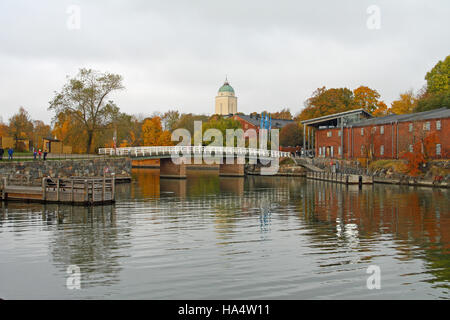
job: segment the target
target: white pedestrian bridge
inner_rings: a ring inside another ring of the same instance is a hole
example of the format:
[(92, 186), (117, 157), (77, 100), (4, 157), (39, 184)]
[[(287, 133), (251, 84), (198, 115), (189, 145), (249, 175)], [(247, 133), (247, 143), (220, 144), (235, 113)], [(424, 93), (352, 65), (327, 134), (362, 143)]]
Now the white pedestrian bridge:
[(140, 147), (105, 148), (99, 148), (98, 153), (102, 155), (121, 156), (128, 156), (134, 158), (169, 158), (173, 156), (187, 156), (218, 157), (239, 157), (251, 159), (270, 159), (287, 157), (291, 157), (291, 153), (275, 150), (259, 149), (253, 148), (231, 147), (209, 146), (142, 146)]

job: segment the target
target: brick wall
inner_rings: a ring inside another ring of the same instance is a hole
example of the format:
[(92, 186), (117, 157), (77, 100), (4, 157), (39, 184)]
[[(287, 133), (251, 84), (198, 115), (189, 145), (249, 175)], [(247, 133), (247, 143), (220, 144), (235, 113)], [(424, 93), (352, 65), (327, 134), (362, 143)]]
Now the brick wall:
[[(435, 133), (437, 136), (438, 142), (441, 146), (441, 155), (436, 155), (436, 147), (433, 147), (431, 158), (449, 158), (450, 154), (450, 118), (408, 122), (404, 122), (372, 126), (347, 128), (343, 128), (343, 157), (346, 159), (352, 159), (366, 157), (369, 151), (373, 153), (373, 158), (378, 159), (388, 159), (400, 157), (403, 152), (409, 151), (409, 146), (421, 139)], [(316, 130), (315, 135), (316, 147), (315, 145), (316, 156), (324, 158), (323, 147), (325, 147), (326, 153), (326, 157), (331, 157), (331, 147), (333, 147), (333, 158), (340, 158), (339, 151), (341, 144), (340, 128)], [(440, 130), (437, 129), (437, 121), (439, 120), (441, 124)], [(429, 122), (429, 130), (424, 130), (424, 126)], [(410, 131), (410, 123), (412, 126), (412, 131)], [(360, 133), (363, 128), (363, 134)]]

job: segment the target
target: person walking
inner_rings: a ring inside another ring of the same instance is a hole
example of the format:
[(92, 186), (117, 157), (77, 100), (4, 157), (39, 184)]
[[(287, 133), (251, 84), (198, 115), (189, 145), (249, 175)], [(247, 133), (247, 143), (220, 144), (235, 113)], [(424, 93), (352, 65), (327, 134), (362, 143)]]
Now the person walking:
[(43, 154), (43, 159), (45, 162), (48, 152), (45, 150)]
[(34, 159), (35, 161), (37, 157), (37, 153), (36, 149), (33, 149), (33, 153)]
[(13, 160), (13, 154), (14, 152), (12, 148), (10, 147), (8, 150), (8, 160)]
[(38, 152), (39, 160), (41, 160), (42, 152), (40, 148)]
[(0, 148), (0, 162), (2, 160), (4, 152), (4, 149), (2, 148)]

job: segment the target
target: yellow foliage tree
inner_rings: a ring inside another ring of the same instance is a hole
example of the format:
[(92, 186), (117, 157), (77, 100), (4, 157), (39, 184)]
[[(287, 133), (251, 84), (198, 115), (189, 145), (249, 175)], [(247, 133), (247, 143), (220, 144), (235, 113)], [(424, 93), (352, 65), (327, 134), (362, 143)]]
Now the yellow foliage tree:
[(400, 94), (400, 99), (393, 101), (391, 105), (391, 111), (396, 114), (408, 114), (413, 112), (416, 107), (417, 103), (417, 100), (412, 90), (410, 90)]
[(142, 139), (145, 146), (167, 146), (173, 144), (171, 140), (171, 135), (170, 131), (164, 130), (162, 128), (161, 122), (161, 118), (157, 116), (145, 119), (142, 126)]

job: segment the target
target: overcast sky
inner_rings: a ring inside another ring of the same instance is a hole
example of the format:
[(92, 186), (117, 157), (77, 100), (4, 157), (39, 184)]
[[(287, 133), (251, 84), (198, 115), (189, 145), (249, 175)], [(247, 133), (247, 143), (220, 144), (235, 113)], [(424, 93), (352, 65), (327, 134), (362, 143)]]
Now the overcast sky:
[[(250, 0), (120, 1), (35, 1), (1, 0), (0, 5), (0, 114), (4, 122), (23, 105), (33, 118), (50, 122), (53, 114), (46, 110), (55, 90), (61, 90), (67, 75), (74, 76), (81, 67), (122, 74), (126, 89), (112, 96), (123, 112), (148, 114), (175, 109), (184, 112), (211, 114), (214, 110), (214, 99), (227, 74), (238, 98), (238, 111), (247, 113), (266, 109), (274, 112), (286, 106), (293, 114), (298, 113), (314, 90), (321, 86), (354, 88), (365, 85), (377, 90), (388, 105), (403, 91), (410, 89), (419, 90), (425, 83), (424, 76), (436, 63), (450, 54), (450, 0), (368, 1), (317, 1)], [(372, 4), (380, 9), (379, 29), (372, 29), (378, 25), (374, 11), (366, 12)], [(80, 9), (80, 23), (78, 28), (75, 11), (69, 9), (72, 4)]]

